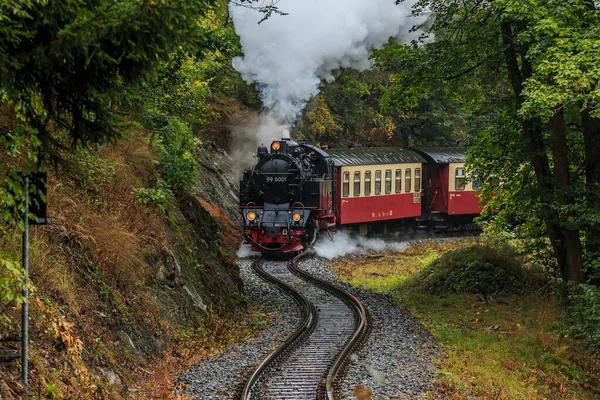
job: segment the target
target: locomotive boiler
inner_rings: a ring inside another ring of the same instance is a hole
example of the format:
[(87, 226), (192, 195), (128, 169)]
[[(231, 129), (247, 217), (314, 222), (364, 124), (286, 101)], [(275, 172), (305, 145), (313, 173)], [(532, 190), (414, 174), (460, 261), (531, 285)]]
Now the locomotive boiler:
[(272, 142), (269, 149), (263, 145), (258, 147), (256, 156), (258, 160), (253, 168), (245, 171), (240, 184), (240, 208), (242, 215), (245, 241), (251, 244), (253, 251), (266, 252), (294, 252), (301, 251), (315, 242), (320, 230), (332, 230), (336, 224), (335, 196), (336, 188), (336, 177), (334, 164), (328, 154), (319, 148), (303, 142), (298, 142), (288, 139), (283, 139)]

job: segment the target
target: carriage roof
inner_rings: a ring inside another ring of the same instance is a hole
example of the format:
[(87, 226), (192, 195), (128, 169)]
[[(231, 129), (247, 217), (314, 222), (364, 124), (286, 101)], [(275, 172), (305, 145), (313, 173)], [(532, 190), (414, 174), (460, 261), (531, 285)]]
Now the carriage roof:
[(404, 148), (391, 148), (350, 148), (328, 149), (326, 151), (334, 162), (336, 167), (347, 166), (389, 164), (412, 163), (422, 163), (427, 161), (421, 155), (411, 150)]
[(410, 148), (420, 154), (426, 158), (428, 162), (441, 164), (446, 163), (460, 163), (465, 162), (466, 158), (466, 149), (459, 147), (421, 147), (417, 148)]

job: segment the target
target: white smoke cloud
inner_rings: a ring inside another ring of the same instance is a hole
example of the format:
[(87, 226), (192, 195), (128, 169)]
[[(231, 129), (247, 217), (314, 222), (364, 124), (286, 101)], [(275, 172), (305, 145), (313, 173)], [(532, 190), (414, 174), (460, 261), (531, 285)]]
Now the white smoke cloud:
[(239, 177), (245, 169), (250, 168), (256, 163), (255, 154), (259, 145), (264, 144), (268, 149), (272, 141), (290, 137), (290, 129), (289, 125), (281, 124), (272, 116), (266, 113), (253, 113), (244, 115), (237, 123), (232, 123), (229, 127), (233, 133), (228, 148), (228, 152), (233, 161), (233, 172)]
[(409, 30), (414, 26), (424, 21), (410, 17), (410, 8), (417, 0), (407, 0), (396, 6), (395, 0), (281, 0), (276, 5), (289, 15), (283, 16), (273, 16), (258, 25), (262, 15), (255, 11), (232, 4), (230, 8), (236, 31), (241, 39), (244, 57), (234, 59), (233, 65), (248, 83), (258, 83), (264, 105), (280, 120), (290, 124), (296, 119), (308, 101), (318, 93), (321, 79), (332, 80), (332, 71), (340, 67), (349, 67), (361, 70), (370, 67), (369, 55), (373, 49), (381, 47), (392, 37), (405, 41), (416, 38), (418, 34)]
[(260, 123), (256, 135), (257, 143), (262, 144), (269, 147), (270, 143), (275, 140), (279, 140), (283, 138), (290, 138), (290, 134), (289, 125), (282, 124), (269, 114), (263, 114), (260, 118)]
[(242, 258), (254, 256), (258, 256), (261, 254), (258, 252), (253, 252), (251, 249), (251, 245), (243, 242), (237, 252), (237, 256), (238, 258)]
[(362, 250), (372, 250), (378, 252), (386, 250), (390, 251), (399, 252), (405, 251), (408, 246), (406, 243), (396, 242), (387, 242), (381, 239), (375, 238), (368, 238), (359, 236), (355, 236), (343, 230), (335, 233), (332, 240), (328, 235), (324, 235), (315, 243), (314, 248), (317, 254), (321, 257), (329, 259), (340, 257), (347, 254)]

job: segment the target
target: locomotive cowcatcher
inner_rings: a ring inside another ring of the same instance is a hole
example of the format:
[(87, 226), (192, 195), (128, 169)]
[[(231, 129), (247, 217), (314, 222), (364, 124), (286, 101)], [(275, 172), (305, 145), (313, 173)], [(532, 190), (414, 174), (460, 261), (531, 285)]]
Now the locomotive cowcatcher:
[(250, 243), (253, 251), (264, 252), (292, 252), (304, 250), (315, 241), (320, 230), (331, 230), (336, 226), (335, 199), (335, 170), (333, 162), (327, 153), (317, 147), (301, 142), (297, 142), (290, 139), (282, 139), (271, 143), (270, 151), (263, 145), (259, 146), (256, 155), (258, 160), (253, 169), (246, 170), (240, 183), (240, 208), (242, 215), (245, 241)]

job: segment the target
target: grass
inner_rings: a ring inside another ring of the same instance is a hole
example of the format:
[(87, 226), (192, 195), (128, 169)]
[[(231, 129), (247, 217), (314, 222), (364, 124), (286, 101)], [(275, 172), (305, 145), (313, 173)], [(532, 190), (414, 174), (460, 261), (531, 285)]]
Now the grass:
[(480, 301), (479, 296), (468, 294), (434, 295), (416, 289), (410, 279), (444, 252), (471, 245), (473, 241), (456, 241), (454, 242), (430, 243), (425, 242), (409, 247), (405, 253), (361, 256), (333, 263), (333, 268), (342, 279), (351, 284), (370, 291), (387, 292), (402, 306), (409, 309), (442, 346), (444, 355), (437, 361), (436, 391), (428, 394), (428, 398), (453, 399), (475, 398), (488, 399), (600, 399), (600, 360), (589, 355), (578, 341), (564, 335), (566, 318), (564, 308), (552, 294), (533, 293), (500, 297), (487, 303)]
[(390, 291), (433, 261), (442, 253), (473, 243), (473, 238), (457, 241), (427, 242), (418, 243), (408, 247), (403, 253), (379, 254), (369, 253), (353, 258), (333, 260), (332, 265), (335, 272), (344, 280), (354, 286), (377, 292), (386, 292)]

